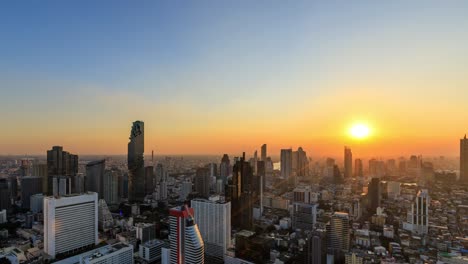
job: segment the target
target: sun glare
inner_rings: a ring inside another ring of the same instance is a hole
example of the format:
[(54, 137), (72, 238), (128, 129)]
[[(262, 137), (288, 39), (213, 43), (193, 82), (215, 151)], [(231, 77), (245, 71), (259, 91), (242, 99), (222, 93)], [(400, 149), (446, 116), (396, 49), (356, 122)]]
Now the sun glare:
[(351, 136), (358, 139), (363, 139), (368, 137), (370, 133), (370, 130), (368, 126), (364, 124), (356, 124), (351, 127), (350, 132)]

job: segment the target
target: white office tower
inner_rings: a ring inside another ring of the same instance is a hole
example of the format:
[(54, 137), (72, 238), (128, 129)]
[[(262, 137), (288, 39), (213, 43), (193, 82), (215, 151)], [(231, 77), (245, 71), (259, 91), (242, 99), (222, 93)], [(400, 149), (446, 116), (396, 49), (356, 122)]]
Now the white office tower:
[(106, 200), (100, 199), (98, 203), (98, 229), (101, 231), (107, 231), (113, 228), (114, 223), (113, 222), (113, 218), (111, 213), (105, 201)]
[(73, 195), (57, 197), (52, 196), (44, 198), (44, 252), (54, 258), (58, 254), (70, 252), (77, 249), (98, 244), (98, 197), (97, 193), (90, 192), (80, 195)]
[(69, 258), (54, 262), (54, 264), (71, 264), (69, 263), (78, 264), (129, 264), (133, 263), (133, 246), (128, 244), (120, 243), (115, 243), (117, 244), (107, 245), (78, 255), (73, 256)]
[(170, 264), (204, 264), (204, 242), (194, 218), (194, 209), (186, 206), (181, 206), (170, 209), (170, 233), (169, 237), (170, 243)]
[(155, 240), (150, 240), (145, 243), (139, 245), (139, 256), (143, 259), (149, 263), (154, 262), (158, 260), (161, 260), (162, 248), (163, 244), (165, 243), (160, 240)]
[(224, 201), (224, 199), (219, 196), (211, 196), (210, 200), (202, 199), (195, 199), (191, 201), (191, 206), (194, 210), (195, 220), (199, 227), (199, 229), (205, 245), (205, 252), (208, 256), (222, 260), (223, 260), (231, 241), (231, 203)]
[(426, 234), (428, 233), (429, 220), (429, 216), (428, 209), (429, 211), (430, 198), (427, 189), (421, 189), (418, 193), (412, 205), (411, 211), (407, 215), (407, 220), (412, 232), (419, 235)]
[(161, 264), (170, 264), (170, 248), (165, 248), (164, 246), (161, 250)]

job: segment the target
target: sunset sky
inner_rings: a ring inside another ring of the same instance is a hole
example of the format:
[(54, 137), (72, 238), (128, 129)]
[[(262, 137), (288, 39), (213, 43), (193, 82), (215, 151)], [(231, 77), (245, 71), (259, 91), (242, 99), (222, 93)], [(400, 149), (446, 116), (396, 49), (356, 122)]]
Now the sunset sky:
[[(125, 154), (132, 122), (139, 119), (145, 122), (145, 144), (147, 154), (153, 149), (160, 154), (212, 154), (246, 152), (251, 153), (265, 142), (276, 156), (281, 148), (302, 146), (311, 155), (342, 155), (344, 145), (349, 145), (356, 156), (364, 155), (379, 156), (418, 154), (429, 155), (458, 155), (460, 138), (468, 131), (468, 1), (213, 1), (5, 1), (0, 3), (0, 154), (42, 154), (53, 145), (62, 145), (65, 149), (78, 154)], [(370, 138), (356, 141), (348, 135), (349, 128), (356, 123), (367, 123), (371, 129)]]

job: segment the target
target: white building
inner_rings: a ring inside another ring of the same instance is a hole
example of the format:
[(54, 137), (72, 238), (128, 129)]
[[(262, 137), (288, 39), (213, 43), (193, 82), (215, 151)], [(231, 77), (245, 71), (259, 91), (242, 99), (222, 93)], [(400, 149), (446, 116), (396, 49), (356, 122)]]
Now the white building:
[(212, 196), (210, 200), (202, 199), (195, 199), (191, 201), (191, 206), (194, 210), (195, 222), (198, 224), (201, 235), (205, 244), (205, 251), (207, 255), (223, 259), (231, 243), (231, 202), (226, 202), (218, 196)]
[(139, 246), (139, 256), (143, 259), (148, 262), (153, 262), (161, 259), (162, 250), (162, 246), (165, 244), (160, 240), (158, 240), (154, 239), (156, 240), (151, 240), (144, 243)]
[(126, 264), (133, 263), (133, 246), (122, 243), (118, 243), (111, 245), (107, 245), (87, 252), (53, 263), (56, 264), (71, 264), (69, 263), (78, 264)]
[(44, 198), (44, 252), (54, 258), (58, 253), (64, 253), (88, 246), (98, 244), (98, 197), (97, 193), (90, 192), (80, 195), (73, 195), (57, 197), (48, 197)]
[(412, 233), (420, 235), (428, 233), (429, 219), (429, 209), (430, 199), (427, 188), (419, 191), (412, 205), (411, 210), (407, 214), (407, 223), (403, 226), (408, 230), (412, 232)]
[(168, 248), (162, 248), (161, 251), (161, 264), (170, 264), (170, 249)]

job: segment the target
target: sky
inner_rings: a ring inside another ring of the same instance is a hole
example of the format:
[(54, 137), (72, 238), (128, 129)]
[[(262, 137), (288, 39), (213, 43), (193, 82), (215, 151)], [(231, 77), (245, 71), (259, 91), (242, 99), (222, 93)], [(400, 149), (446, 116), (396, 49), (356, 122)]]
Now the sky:
[[(211, 154), (252, 152), (266, 142), (272, 155), (279, 154), (279, 149), (303, 147), (309, 154), (319, 156), (342, 154), (344, 145), (350, 146), (355, 156), (428, 155), (458, 155), (460, 139), (468, 130), (468, 1), (282, 1), (278, 0), (264, 1), (60, 1), (2, 1), (0, 5), (0, 154), (43, 154), (54, 145), (61, 145), (70, 152), (81, 154), (125, 154), (132, 122), (139, 119), (145, 122), (145, 147), (147, 153), (170, 154)], [(366, 123), (371, 129), (371, 136), (363, 141), (349, 137), (349, 127), (357, 123)]]

